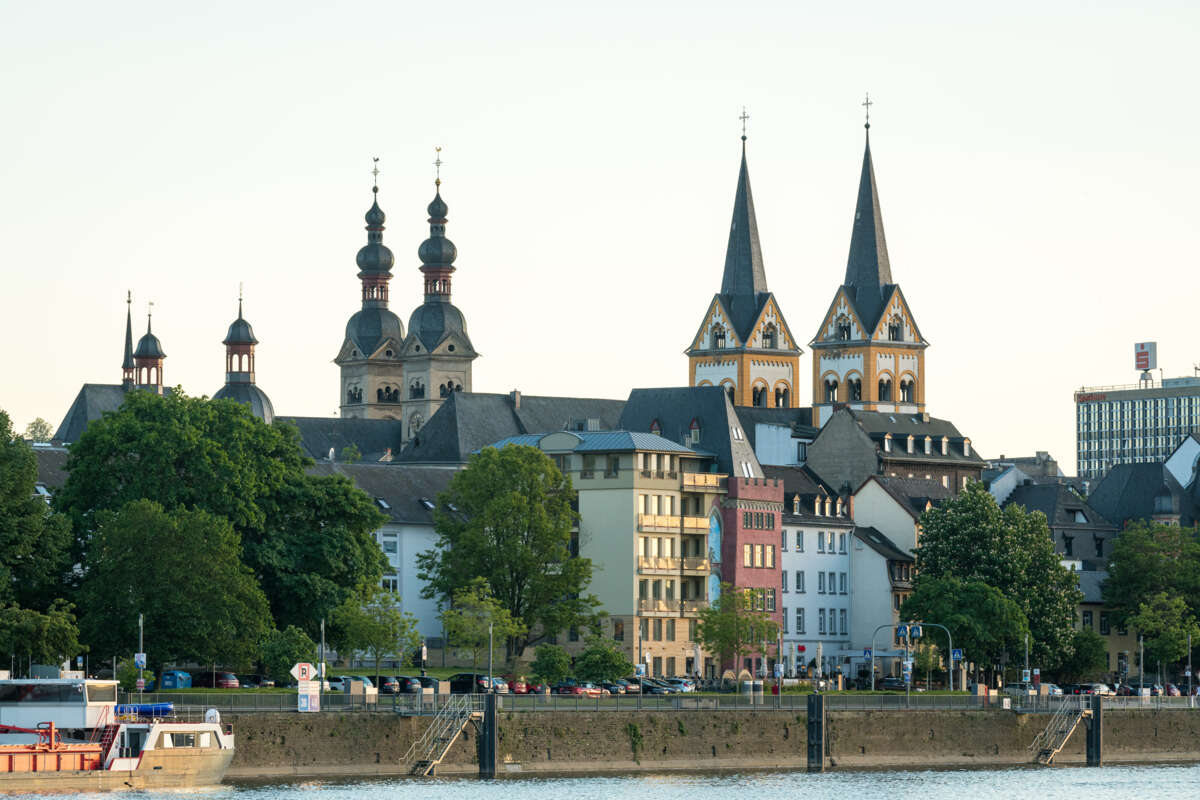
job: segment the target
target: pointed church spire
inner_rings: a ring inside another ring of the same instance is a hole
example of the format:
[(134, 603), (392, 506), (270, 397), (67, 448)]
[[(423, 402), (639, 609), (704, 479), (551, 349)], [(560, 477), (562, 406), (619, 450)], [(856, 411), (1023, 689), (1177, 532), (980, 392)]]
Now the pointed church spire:
[(127, 291), (127, 319), (125, 336), (124, 355), (122, 365), (122, 386), (127, 389), (135, 386), (135, 365), (133, 353), (132, 325), (131, 320), (131, 291)]
[(877, 322), (885, 299), (885, 287), (893, 283), (883, 226), (870, 146), (868, 121), (865, 125), (867, 132), (860, 183), (844, 285), (849, 288), (865, 325), (872, 329)]
[(748, 117), (743, 109), (742, 153), (721, 289), (721, 294), (725, 296), (732, 322), (740, 337), (746, 337), (746, 331), (753, 323), (758, 308), (760, 295), (765, 295), (768, 291), (747, 164), (745, 122)]

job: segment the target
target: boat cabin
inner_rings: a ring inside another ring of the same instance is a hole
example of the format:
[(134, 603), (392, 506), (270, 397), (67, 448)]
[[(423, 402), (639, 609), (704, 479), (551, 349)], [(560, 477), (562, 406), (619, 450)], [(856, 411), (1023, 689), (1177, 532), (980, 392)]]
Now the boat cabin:
[(0, 680), (0, 725), (33, 728), (40, 723), (52, 721), (59, 729), (91, 729), (114, 722), (114, 708), (116, 704), (118, 682), (113, 680), (61, 679), (18, 679)]

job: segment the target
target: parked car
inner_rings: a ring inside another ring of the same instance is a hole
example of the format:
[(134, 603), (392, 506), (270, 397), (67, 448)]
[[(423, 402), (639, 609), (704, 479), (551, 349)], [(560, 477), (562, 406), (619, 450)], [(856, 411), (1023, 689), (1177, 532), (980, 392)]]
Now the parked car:
[(877, 688), (884, 691), (904, 691), (907, 685), (903, 679), (898, 677), (889, 676), (884, 678), (877, 684)]
[(479, 673), (464, 673), (453, 674), (449, 679), (451, 693), (457, 694), (476, 693), (488, 693), (490, 684), (488, 675)]
[(663, 682), (671, 686), (677, 687), (682, 692), (692, 692), (696, 689), (694, 684), (690, 679), (673, 677), (663, 679)]
[(369, 677), (362, 675), (352, 675), (347, 676), (349, 680), (357, 680), (362, 681), (364, 688), (374, 688), (374, 684)]
[(1041, 684), (1046, 690), (1046, 694), (1050, 696), (1062, 696), (1064, 693), (1060, 687), (1052, 683), (1045, 683)]
[(1168, 683), (1165, 688), (1165, 696), (1178, 697), (1182, 695), (1182, 693), (1176, 685), (1172, 683)]
[(381, 676), (379, 680), (379, 694), (399, 694), (401, 691), (400, 683), (395, 676)]
[(1115, 693), (1111, 687), (1104, 683), (1096, 682), (1094, 683), (1088, 684), (1091, 689), (1090, 694), (1105, 696), (1115, 696)]
[(330, 676), (327, 682), (329, 691), (338, 692), (342, 692), (346, 691), (346, 680), (345, 676)]
[(508, 683), (510, 692), (514, 694), (529, 694), (529, 685), (524, 678), (520, 678), (513, 676), (506, 676), (504, 680)]
[(681, 692), (678, 688), (656, 678), (642, 677), (640, 683), (643, 694), (652, 694), (656, 695), (673, 694)]
[(420, 694), (422, 690), (422, 684), (418, 678), (410, 676), (395, 676), (398, 686), (398, 693), (407, 694)]
[(1036, 692), (1031, 684), (1025, 684), (1018, 683), (1014, 684), (1008, 684), (1004, 686), (1003, 693), (1014, 697), (1029, 696), (1034, 695)]
[(199, 671), (191, 674), (193, 688), (199, 688), (238, 689), (240, 684), (236, 675), (231, 672), (219, 671), (215, 672), (209, 671)]
[(612, 681), (602, 681), (598, 685), (611, 695), (621, 695), (626, 693), (625, 687), (622, 682)]
[(257, 674), (238, 675), (239, 684), (241, 688), (274, 688), (276, 684), (274, 680), (265, 676)]
[(571, 679), (554, 686), (553, 693), (558, 694), (595, 697), (602, 696), (606, 694), (605, 690), (598, 686), (590, 682), (582, 682)]

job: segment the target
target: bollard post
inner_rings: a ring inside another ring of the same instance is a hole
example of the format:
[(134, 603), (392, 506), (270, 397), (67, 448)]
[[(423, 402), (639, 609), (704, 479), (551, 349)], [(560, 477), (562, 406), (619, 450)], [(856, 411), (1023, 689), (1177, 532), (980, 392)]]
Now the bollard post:
[(478, 740), (479, 778), (495, 778), (497, 765), (498, 733), (497, 695), (490, 692), (485, 697), (483, 724)]
[(807, 703), (807, 772), (824, 772), (826, 762), (825, 757), (826, 718), (825, 697), (817, 692), (808, 696)]
[(1091, 716), (1088, 721), (1086, 745), (1086, 752), (1087, 766), (1092, 767), (1102, 766), (1103, 735), (1103, 697), (1099, 695), (1092, 695), (1091, 700)]

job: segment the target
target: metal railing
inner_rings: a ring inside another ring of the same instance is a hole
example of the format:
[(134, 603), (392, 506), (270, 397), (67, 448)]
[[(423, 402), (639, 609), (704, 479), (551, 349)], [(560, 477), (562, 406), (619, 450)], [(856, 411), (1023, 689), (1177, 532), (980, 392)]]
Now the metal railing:
[(680, 571), (681, 561), (679, 557), (659, 556), (638, 556), (638, 570), (661, 570)]
[(669, 529), (673, 531), (679, 531), (681, 523), (681, 517), (677, 515), (647, 514), (638, 514), (637, 522), (639, 529)]
[(683, 485), (686, 487), (704, 487), (719, 488), (724, 487), (726, 476), (718, 474), (709, 473), (683, 472)]

